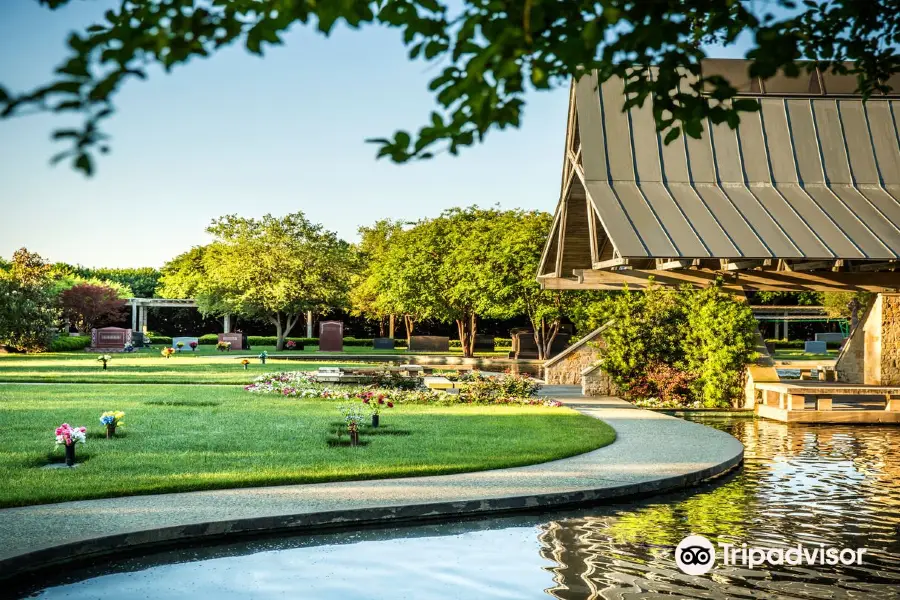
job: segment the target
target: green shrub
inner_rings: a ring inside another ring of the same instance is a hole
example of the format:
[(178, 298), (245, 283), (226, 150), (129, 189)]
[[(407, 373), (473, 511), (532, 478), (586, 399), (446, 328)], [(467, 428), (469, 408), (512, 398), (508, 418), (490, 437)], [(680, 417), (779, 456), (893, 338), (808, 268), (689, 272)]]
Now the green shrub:
[(82, 350), (90, 346), (91, 340), (91, 336), (60, 336), (53, 340), (49, 347), (49, 352), (66, 352)]
[(149, 339), (151, 344), (158, 344), (170, 346), (172, 345), (172, 337), (152, 334), (149, 337)]
[[(698, 290), (688, 287), (677, 289), (651, 285), (645, 292), (633, 292), (628, 290), (604, 300), (603, 315), (612, 322), (603, 335), (606, 346), (601, 355), (600, 364), (626, 395), (635, 399), (653, 393), (681, 399), (686, 403), (698, 402), (707, 407), (724, 407), (741, 398), (744, 368), (755, 356), (755, 321), (748, 305), (723, 292), (719, 284)], [(674, 379), (671, 387), (665, 378)]]
[[(793, 340), (765, 339), (766, 343), (773, 344), (776, 350), (783, 349), (792, 349), (803, 350), (805, 346), (805, 340)], [(841, 342), (826, 342), (827, 348), (832, 349), (837, 349), (841, 347)]]

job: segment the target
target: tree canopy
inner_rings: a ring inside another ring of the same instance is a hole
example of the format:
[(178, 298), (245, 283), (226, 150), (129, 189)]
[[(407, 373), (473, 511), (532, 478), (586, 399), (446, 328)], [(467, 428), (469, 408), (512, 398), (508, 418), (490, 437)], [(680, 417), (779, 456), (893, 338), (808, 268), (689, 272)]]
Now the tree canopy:
[[(393, 136), (370, 140), (379, 146), (378, 154), (398, 162), (427, 158), (440, 151), (456, 152), (481, 141), (492, 130), (520, 126), (528, 92), (559, 87), (586, 70), (597, 69), (601, 82), (615, 75), (627, 79), (628, 105), (653, 99), (656, 124), (670, 142), (682, 131), (699, 138), (703, 118), (737, 127), (741, 112), (759, 110), (755, 100), (722, 101), (735, 97), (736, 89), (721, 76), (704, 76), (699, 67), (710, 43), (733, 47), (742, 37), (751, 41), (745, 52), (751, 75), (767, 78), (781, 72), (794, 77), (804, 68), (799, 59), (817, 60), (824, 69), (856, 75), (860, 92), (867, 96), (889, 89), (885, 81), (899, 71), (900, 14), (894, 2), (849, 0), (773, 0), (764, 4), (735, 0), (516, 0), (349, 0), (341, 2), (315, 2), (311, 0), (122, 0), (103, 20), (68, 36), (68, 54), (49, 83), (21, 93), (0, 88), (0, 115), (7, 117), (35, 110), (82, 114), (83, 126), (55, 131), (53, 138), (71, 144), (52, 160), (71, 160), (76, 169), (91, 174), (96, 152), (109, 152), (108, 136), (100, 129), (103, 121), (113, 115), (115, 94), (128, 79), (145, 79), (148, 69), (156, 64), (168, 71), (195, 58), (208, 56), (237, 43), (256, 55), (282, 43), (282, 35), (295, 24), (310, 25), (327, 36), (341, 23), (353, 28), (376, 24), (399, 29), (411, 60), (423, 60), (439, 67), (429, 86), (439, 107), (416, 132), (398, 131)], [(635, 64), (660, 66), (657, 76), (630, 70)], [(72, 0), (35, 0), (54, 10), (64, 6)], [(697, 77), (687, 84), (685, 74)]]
[(352, 259), (348, 243), (337, 238), (336, 234), (308, 221), (301, 211), (278, 218), (266, 214), (261, 220), (230, 215), (215, 220), (207, 230), (216, 239), (202, 248), (196, 248), (177, 257), (163, 268), (161, 294), (166, 296), (193, 297), (204, 314), (235, 314), (253, 318), (263, 318), (275, 325), (278, 350), (283, 349), (284, 339), (306, 311), (320, 312), (345, 305)]
[(14, 253), (8, 269), (0, 269), (0, 345), (7, 345), (23, 351), (36, 351), (45, 349), (51, 340), (51, 329), (57, 322), (59, 314), (50, 290), (51, 266), (45, 262), (41, 256), (22, 248)]

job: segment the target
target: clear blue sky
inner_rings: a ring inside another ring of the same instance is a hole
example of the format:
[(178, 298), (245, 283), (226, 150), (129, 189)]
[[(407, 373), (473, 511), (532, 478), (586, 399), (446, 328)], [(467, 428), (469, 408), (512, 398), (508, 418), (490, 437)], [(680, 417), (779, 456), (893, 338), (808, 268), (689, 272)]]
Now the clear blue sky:
[[(407, 166), (374, 160), (375, 148), (363, 140), (422, 125), (435, 104), (426, 87), (436, 67), (407, 60), (399, 31), (386, 29), (340, 30), (329, 39), (299, 26), (285, 37), (285, 46), (268, 50), (262, 59), (236, 46), (206, 60), (197, 60), (166, 75), (155, 73), (146, 82), (131, 81), (116, 98), (118, 112), (106, 125), (112, 137), (112, 154), (100, 159), (95, 176), (86, 178), (65, 164), (49, 166), (49, 157), (63, 147), (50, 141), (51, 131), (67, 122), (51, 114), (0, 121), (0, 256), (7, 258), (22, 245), (50, 260), (95, 266), (160, 266), (168, 259), (206, 240), (204, 229), (214, 217), (231, 213), (254, 216), (302, 211), (346, 239), (355, 241), (357, 227), (385, 217), (415, 220), (450, 207), (474, 204), (553, 211), (558, 195), (566, 116), (567, 89), (531, 94), (522, 129), (491, 133), (486, 143), (455, 157), (447, 155)], [(53, 13), (31, 0), (0, 0), (0, 82), (16, 92), (46, 82), (65, 54), (66, 33), (93, 23), (111, 3), (104, 0), (77, 2)]]

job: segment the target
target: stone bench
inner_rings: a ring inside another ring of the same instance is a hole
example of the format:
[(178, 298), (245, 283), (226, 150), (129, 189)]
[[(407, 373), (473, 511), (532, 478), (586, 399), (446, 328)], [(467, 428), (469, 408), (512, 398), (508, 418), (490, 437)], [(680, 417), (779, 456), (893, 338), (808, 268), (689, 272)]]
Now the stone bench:
[(424, 379), (424, 385), (428, 388), (434, 390), (446, 391), (455, 387), (454, 382), (445, 377), (437, 376), (426, 376)]
[(804, 410), (806, 396), (814, 396), (817, 411), (832, 411), (833, 396), (883, 396), (885, 400), (885, 411), (900, 411), (900, 387), (884, 386), (870, 386), (859, 384), (823, 384), (812, 382), (808, 384), (778, 383), (761, 382), (754, 386), (761, 392), (763, 403), (768, 406), (776, 406), (782, 410), (795, 411)]

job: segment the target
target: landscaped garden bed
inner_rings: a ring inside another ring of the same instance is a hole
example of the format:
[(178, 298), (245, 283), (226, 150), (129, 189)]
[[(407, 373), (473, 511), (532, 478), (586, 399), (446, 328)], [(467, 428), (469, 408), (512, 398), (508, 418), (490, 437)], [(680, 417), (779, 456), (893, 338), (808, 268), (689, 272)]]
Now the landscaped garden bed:
[[(396, 403), (376, 432), (363, 422), (360, 438), (367, 444), (352, 449), (334, 441), (342, 420), (337, 408), (342, 401), (247, 393), (241, 387), (79, 385), (7, 385), (0, 387), (0, 426), (5, 432), (0, 444), (0, 507), (92, 498), (210, 489), (440, 474), (510, 467), (553, 460), (589, 451), (614, 441), (615, 433), (608, 425), (563, 407), (508, 405), (445, 405)], [(77, 445), (77, 469), (44, 469), (46, 465), (64, 462), (64, 452), (54, 449), (53, 432), (62, 422), (87, 426), (87, 443)], [(106, 426), (98, 420), (103, 411), (125, 411), (129, 427), (117, 431), (113, 439), (106, 439)]]

